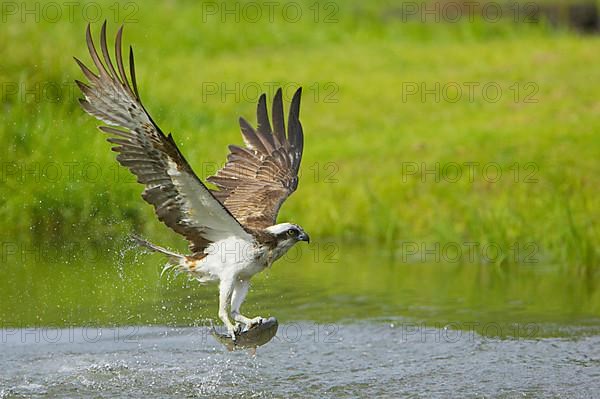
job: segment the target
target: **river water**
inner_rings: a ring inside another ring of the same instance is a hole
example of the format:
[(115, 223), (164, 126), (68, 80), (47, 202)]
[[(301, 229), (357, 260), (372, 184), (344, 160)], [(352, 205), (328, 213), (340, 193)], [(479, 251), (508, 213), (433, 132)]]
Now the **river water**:
[(133, 398), (158, 397), (171, 398), (194, 397), (262, 397), (266, 398), (311, 397), (349, 398), (364, 397), (497, 397), (506, 398), (541, 397), (594, 398), (600, 394), (600, 337), (573, 330), (577, 338), (550, 338), (534, 339), (515, 337), (508, 339), (489, 338), (467, 330), (437, 329), (399, 320), (391, 323), (374, 320), (359, 323), (319, 325), (311, 322), (297, 322), (281, 326), (276, 337), (253, 356), (246, 351), (228, 352), (210, 336), (204, 328), (132, 327), (4, 330), (0, 398), (128, 397)]
[(276, 316), (281, 324), (276, 337), (253, 356), (246, 351), (229, 352), (209, 335), (209, 319), (217, 321), (217, 287), (202, 286), (181, 276), (160, 276), (162, 257), (135, 252), (104, 259), (72, 260), (31, 259), (3, 264), (0, 270), (0, 398), (227, 397), (320, 397), (343, 398), (368, 397), (492, 397), (497, 398), (547, 397), (600, 398), (600, 277), (585, 270), (539, 263), (511, 265), (432, 263), (414, 264), (379, 255), (364, 248), (340, 248), (336, 257), (314, 251), (282, 261), (256, 278), (242, 310), (248, 315)]

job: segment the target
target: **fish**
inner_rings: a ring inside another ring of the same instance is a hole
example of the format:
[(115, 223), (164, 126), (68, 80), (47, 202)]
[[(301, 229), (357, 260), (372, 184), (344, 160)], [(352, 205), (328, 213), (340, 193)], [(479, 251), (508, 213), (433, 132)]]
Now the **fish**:
[(223, 345), (230, 351), (246, 349), (250, 349), (251, 354), (255, 354), (256, 348), (266, 344), (274, 338), (278, 329), (278, 320), (274, 317), (270, 317), (265, 321), (241, 332), (236, 334), (236, 338), (234, 341), (228, 333), (222, 333), (217, 331), (214, 326), (211, 326), (211, 333), (216, 340)]

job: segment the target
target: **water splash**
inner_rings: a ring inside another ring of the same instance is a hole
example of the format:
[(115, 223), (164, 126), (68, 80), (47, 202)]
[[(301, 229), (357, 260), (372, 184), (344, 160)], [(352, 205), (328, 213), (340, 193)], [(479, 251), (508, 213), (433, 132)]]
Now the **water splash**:
[(124, 269), (124, 264), (125, 266), (127, 256), (131, 253), (133, 254), (133, 263), (136, 264), (140, 263), (139, 255), (144, 253), (143, 249), (139, 247), (133, 239), (129, 238), (123, 241), (123, 245), (121, 247), (117, 252), (117, 257), (116, 261), (117, 271), (119, 278), (123, 281), (125, 280)]

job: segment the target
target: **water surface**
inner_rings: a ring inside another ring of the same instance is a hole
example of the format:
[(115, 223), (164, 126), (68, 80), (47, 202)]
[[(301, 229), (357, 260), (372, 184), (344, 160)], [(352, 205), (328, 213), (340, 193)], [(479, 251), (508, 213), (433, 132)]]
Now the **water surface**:
[(448, 397), (593, 397), (600, 389), (600, 298), (597, 275), (554, 265), (535, 264), (506, 266), (450, 263), (409, 263), (379, 254), (376, 248), (336, 247), (334, 252), (322, 252), (324, 247), (312, 247), (280, 262), (257, 278), (242, 310), (249, 315), (276, 316), (281, 324), (277, 337), (251, 357), (245, 352), (229, 353), (207, 334), (209, 319), (217, 320), (217, 288), (213, 285), (202, 286), (181, 276), (160, 276), (162, 257), (131, 251), (78, 260), (44, 257), (4, 263), (0, 266), (2, 370), (0, 374), (0, 397), (143, 397), (149, 395), (165, 397), (313, 397)]
[(332, 335), (316, 332), (314, 323), (297, 323), (281, 326), (278, 336), (253, 357), (244, 352), (227, 352), (201, 328), (122, 328), (120, 339), (114, 330), (71, 329), (46, 331), (54, 342), (36, 342), (32, 330), (4, 332), (3, 355), (3, 371), (0, 377), (0, 398), (132, 397), (139, 398), (160, 396), (166, 398), (199, 397), (223, 398), (235, 396), (272, 398), (307, 397), (351, 398), (360, 397), (500, 397), (504, 398), (545, 397), (593, 398), (600, 392), (600, 337), (525, 339), (500, 339), (431, 328), (409, 334), (399, 319), (394, 325), (378, 322), (357, 323), (339, 326)]

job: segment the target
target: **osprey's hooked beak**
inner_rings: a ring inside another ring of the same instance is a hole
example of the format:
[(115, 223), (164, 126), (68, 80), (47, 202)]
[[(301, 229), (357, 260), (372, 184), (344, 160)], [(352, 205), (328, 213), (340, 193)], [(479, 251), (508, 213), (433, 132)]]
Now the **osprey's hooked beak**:
[(304, 232), (303, 232), (298, 236), (298, 240), (301, 241), (307, 241), (305, 242), (310, 243), (310, 238), (308, 234)]

